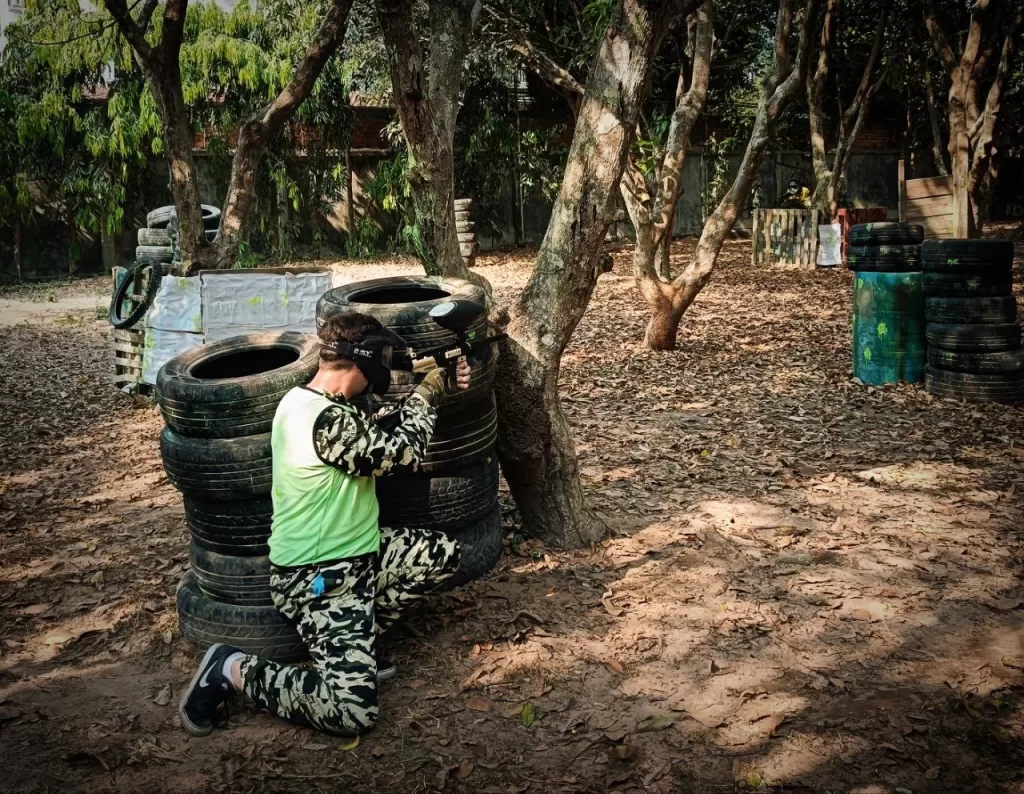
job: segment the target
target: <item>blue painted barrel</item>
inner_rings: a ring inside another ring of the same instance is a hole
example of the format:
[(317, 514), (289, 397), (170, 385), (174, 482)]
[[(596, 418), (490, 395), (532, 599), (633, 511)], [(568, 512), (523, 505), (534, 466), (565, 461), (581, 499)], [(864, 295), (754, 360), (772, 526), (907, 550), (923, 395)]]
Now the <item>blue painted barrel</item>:
[(924, 304), (920, 272), (863, 272), (855, 272), (853, 327), (853, 374), (866, 384), (878, 385), (902, 381), (912, 383), (922, 380), (925, 361), (925, 323), (923, 310)]

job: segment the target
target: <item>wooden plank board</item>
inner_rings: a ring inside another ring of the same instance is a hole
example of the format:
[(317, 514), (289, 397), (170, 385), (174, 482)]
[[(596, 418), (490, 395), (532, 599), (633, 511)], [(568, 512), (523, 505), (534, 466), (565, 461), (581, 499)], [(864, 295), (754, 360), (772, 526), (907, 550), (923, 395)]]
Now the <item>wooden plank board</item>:
[(913, 200), (908, 203), (906, 213), (907, 219), (940, 216), (953, 214), (953, 204), (952, 197), (936, 197), (936, 198)]
[(140, 346), (122, 342), (115, 342), (111, 345), (115, 351), (131, 354), (137, 354), (141, 355), (141, 348)]
[(952, 177), (928, 177), (919, 179), (906, 180), (905, 184), (906, 196), (907, 200), (943, 195), (952, 195), (953, 189)]
[(950, 238), (954, 236), (955, 226), (955, 218), (951, 215), (921, 219), (923, 220), (917, 221), (923, 226), (926, 238), (930, 239), (943, 238)]

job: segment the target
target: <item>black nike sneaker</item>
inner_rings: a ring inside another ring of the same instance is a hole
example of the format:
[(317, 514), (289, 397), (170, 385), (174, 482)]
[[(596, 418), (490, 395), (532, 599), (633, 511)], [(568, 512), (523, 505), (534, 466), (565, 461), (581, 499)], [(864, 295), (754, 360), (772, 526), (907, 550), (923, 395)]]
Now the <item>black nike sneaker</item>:
[(218, 642), (208, 649), (182, 698), (179, 708), (179, 714), (182, 724), (191, 735), (201, 737), (209, 735), (213, 730), (218, 707), (229, 699), (234, 691), (232, 685), (222, 672), (223, 663), (227, 657), (239, 652), (236, 648)]

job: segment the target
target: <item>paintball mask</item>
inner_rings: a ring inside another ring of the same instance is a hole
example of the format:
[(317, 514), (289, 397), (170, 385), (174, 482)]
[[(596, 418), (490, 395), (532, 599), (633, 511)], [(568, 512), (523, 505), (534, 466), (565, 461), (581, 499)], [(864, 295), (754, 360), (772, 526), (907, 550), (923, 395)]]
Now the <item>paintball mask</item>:
[(392, 365), (397, 357), (395, 350), (407, 347), (403, 339), (386, 329), (366, 337), (359, 342), (353, 343), (346, 340), (339, 340), (336, 346), (337, 356), (352, 361), (369, 383), (369, 392), (378, 395), (386, 394), (390, 386)]

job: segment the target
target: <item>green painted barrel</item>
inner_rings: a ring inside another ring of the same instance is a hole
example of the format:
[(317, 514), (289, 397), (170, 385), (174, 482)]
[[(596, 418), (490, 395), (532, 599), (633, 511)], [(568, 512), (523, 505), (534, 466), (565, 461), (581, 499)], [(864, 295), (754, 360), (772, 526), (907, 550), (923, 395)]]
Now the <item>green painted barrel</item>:
[(901, 381), (914, 383), (922, 379), (925, 360), (925, 325), (923, 309), (924, 305), (920, 272), (865, 272), (855, 272), (855, 284), (853, 326), (853, 374), (866, 384), (877, 385)]

